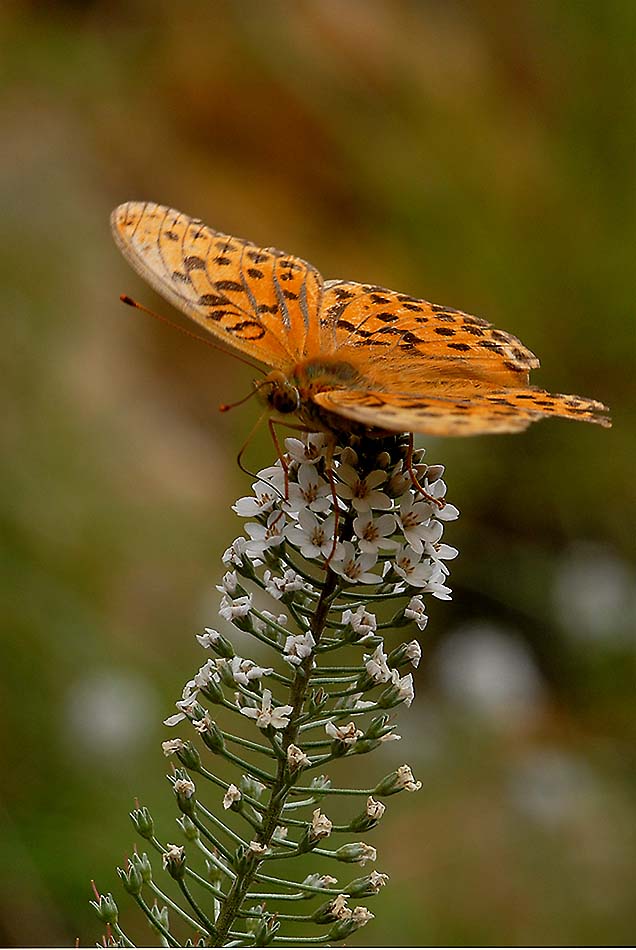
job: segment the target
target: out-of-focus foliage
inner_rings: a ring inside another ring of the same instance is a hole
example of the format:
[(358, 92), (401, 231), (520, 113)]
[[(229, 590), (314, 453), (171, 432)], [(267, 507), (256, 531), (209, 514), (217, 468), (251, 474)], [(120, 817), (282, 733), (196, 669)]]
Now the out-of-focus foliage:
[[(193, 633), (215, 618), (218, 557), (236, 528), (228, 505), (247, 485), (233, 460), (256, 415), (253, 403), (220, 417), (215, 406), (247, 393), (250, 374), (229, 359), (118, 305), (123, 290), (168, 313), (119, 258), (108, 233), (108, 211), (122, 200), (149, 198), (200, 216), (217, 228), (288, 249), (313, 261), (326, 276), (368, 280), (484, 315), (518, 335), (543, 358), (535, 380), (550, 389), (599, 397), (615, 411), (612, 431), (560, 422), (542, 423), (523, 436), (428, 442), (429, 458), (447, 464), (450, 493), (463, 512), (447, 538), (462, 550), (453, 570), (455, 601), (438, 608), (427, 630), (418, 692), (399, 750), (389, 744), (384, 772), (408, 759), (425, 785), (420, 795), (393, 799), (374, 841), (391, 880), (376, 920), (358, 940), (400, 945), (630, 943), (634, 932), (634, 679), (636, 592), (633, 556), (634, 327), (633, 2), (459, 3), (305, 0), (301, 2), (9, 2), (0, 9), (0, 104), (1, 288), (7, 329), (2, 354), (3, 621), (0, 936), (3, 945), (93, 943), (100, 929), (88, 906), (90, 877), (118, 893), (113, 867), (133, 845), (126, 813), (138, 793), (174, 839), (172, 802), (159, 752), (160, 722), (199, 659)], [(263, 436), (247, 452), (256, 467), (273, 455)]]

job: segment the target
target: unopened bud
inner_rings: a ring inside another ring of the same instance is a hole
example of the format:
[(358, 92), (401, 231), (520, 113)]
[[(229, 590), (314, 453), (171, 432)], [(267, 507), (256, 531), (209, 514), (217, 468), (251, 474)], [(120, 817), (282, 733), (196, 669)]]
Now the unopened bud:
[(125, 869), (119, 867), (116, 869), (126, 891), (132, 895), (137, 897), (142, 891), (143, 881), (140, 873), (134, 865), (129, 861)]
[(135, 852), (130, 860), (139, 872), (144, 883), (148, 884), (152, 882), (152, 867), (148, 855), (144, 852), (141, 856)]
[(387, 875), (374, 870), (367, 875), (352, 881), (347, 884), (347, 893), (353, 898), (358, 898), (376, 895), (389, 879)]
[(368, 861), (375, 861), (377, 856), (376, 849), (362, 842), (356, 842), (341, 846), (334, 854), (337, 860), (348, 863), (358, 863), (363, 865)]
[(201, 760), (199, 752), (192, 742), (187, 741), (182, 744), (181, 749), (177, 751), (177, 756), (180, 762), (187, 768), (197, 771), (201, 769)]
[(138, 834), (143, 838), (150, 839), (153, 837), (154, 829), (154, 822), (150, 813), (145, 805), (140, 808), (136, 808), (130, 813), (130, 817)]
[(109, 894), (99, 896), (98, 901), (91, 900), (90, 904), (95, 910), (98, 916), (103, 923), (113, 925), (117, 924), (118, 920), (118, 907), (110, 892)]

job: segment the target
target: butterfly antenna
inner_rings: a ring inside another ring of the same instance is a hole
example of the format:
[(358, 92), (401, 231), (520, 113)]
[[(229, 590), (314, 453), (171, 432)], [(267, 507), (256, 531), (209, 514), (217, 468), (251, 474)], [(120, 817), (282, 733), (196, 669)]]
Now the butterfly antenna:
[(261, 367), (244, 357), (213, 342), (209, 339), (200, 336), (159, 314), (151, 310), (126, 294), (122, 294), (120, 297), (121, 302), (145, 313), (185, 335), (207, 346), (218, 350), (235, 359), (236, 359), (260, 373), (265, 375), (265, 370)]
[[(270, 384), (270, 381), (266, 379), (254, 387), (252, 391), (238, 401), (228, 404), (223, 403), (219, 405), (219, 411), (226, 412), (243, 404), (257, 394), (259, 390)], [(261, 416), (258, 423), (260, 423), (262, 416)]]

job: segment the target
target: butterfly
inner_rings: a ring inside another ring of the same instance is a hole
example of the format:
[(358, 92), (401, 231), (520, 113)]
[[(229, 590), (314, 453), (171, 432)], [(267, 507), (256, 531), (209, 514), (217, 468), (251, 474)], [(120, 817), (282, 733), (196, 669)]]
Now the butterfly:
[(521, 431), (539, 419), (554, 416), (611, 426), (607, 407), (596, 400), (574, 395), (553, 394), (529, 384), (529, 371), (539, 366), (539, 359), (514, 336), (468, 313), (374, 285), (342, 280), (324, 280), (316, 268), (298, 257), (215, 231), (198, 219), (155, 203), (129, 202), (116, 207), (110, 219), (116, 243), (135, 270), (168, 301), (230, 347), (270, 368), (260, 385), (269, 408), (281, 415), (295, 414), (305, 428), (372, 435), (412, 432), (441, 436), (462, 436)]

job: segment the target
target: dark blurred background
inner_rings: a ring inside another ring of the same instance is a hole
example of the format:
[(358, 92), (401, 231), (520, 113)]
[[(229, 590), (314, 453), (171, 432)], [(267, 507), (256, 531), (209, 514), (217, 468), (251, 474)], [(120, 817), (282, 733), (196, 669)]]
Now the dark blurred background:
[[(462, 553), (452, 566), (453, 604), (432, 604), (415, 706), (401, 717), (403, 742), (389, 745), (372, 767), (380, 775), (408, 760), (425, 786), (419, 795), (396, 796), (372, 841), (392, 882), (375, 904), (376, 921), (357, 935), (357, 944), (630, 944), (635, 938), (635, 766), (634, 367), (634, 4), (630, 2), (396, 2), (371, 0), (70, 2), (4, 2), (0, 11), (0, 266), (7, 335), (0, 359), (3, 394), (3, 597), (0, 939), (3, 945), (92, 945), (102, 931), (88, 907), (90, 878), (121, 896), (114, 871), (135, 840), (126, 814), (136, 794), (152, 808), (165, 840), (179, 840), (159, 742), (182, 685), (204, 659), (193, 636), (215, 621), (221, 552), (239, 531), (229, 503), (250, 488), (233, 459), (255, 416), (253, 404), (222, 417), (215, 407), (247, 393), (251, 375), (238, 364), (118, 304), (119, 292), (129, 292), (168, 316), (172, 312), (130, 271), (111, 242), (107, 215), (126, 199), (153, 199), (201, 217), (216, 228), (287, 249), (313, 261), (326, 276), (370, 281), (483, 315), (522, 338), (543, 359), (534, 381), (550, 389), (597, 397), (613, 407), (614, 429), (547, 421), (518, 436), (426, 441), (429, 460), (446, 463), (450, 497), (463, 514), (445, 535)], [(123, 897), (129, 928), (140, 944), (154, 939)], [(263, 437), (248, 452), (253, 466), (271, 462), (272, 450)]]

